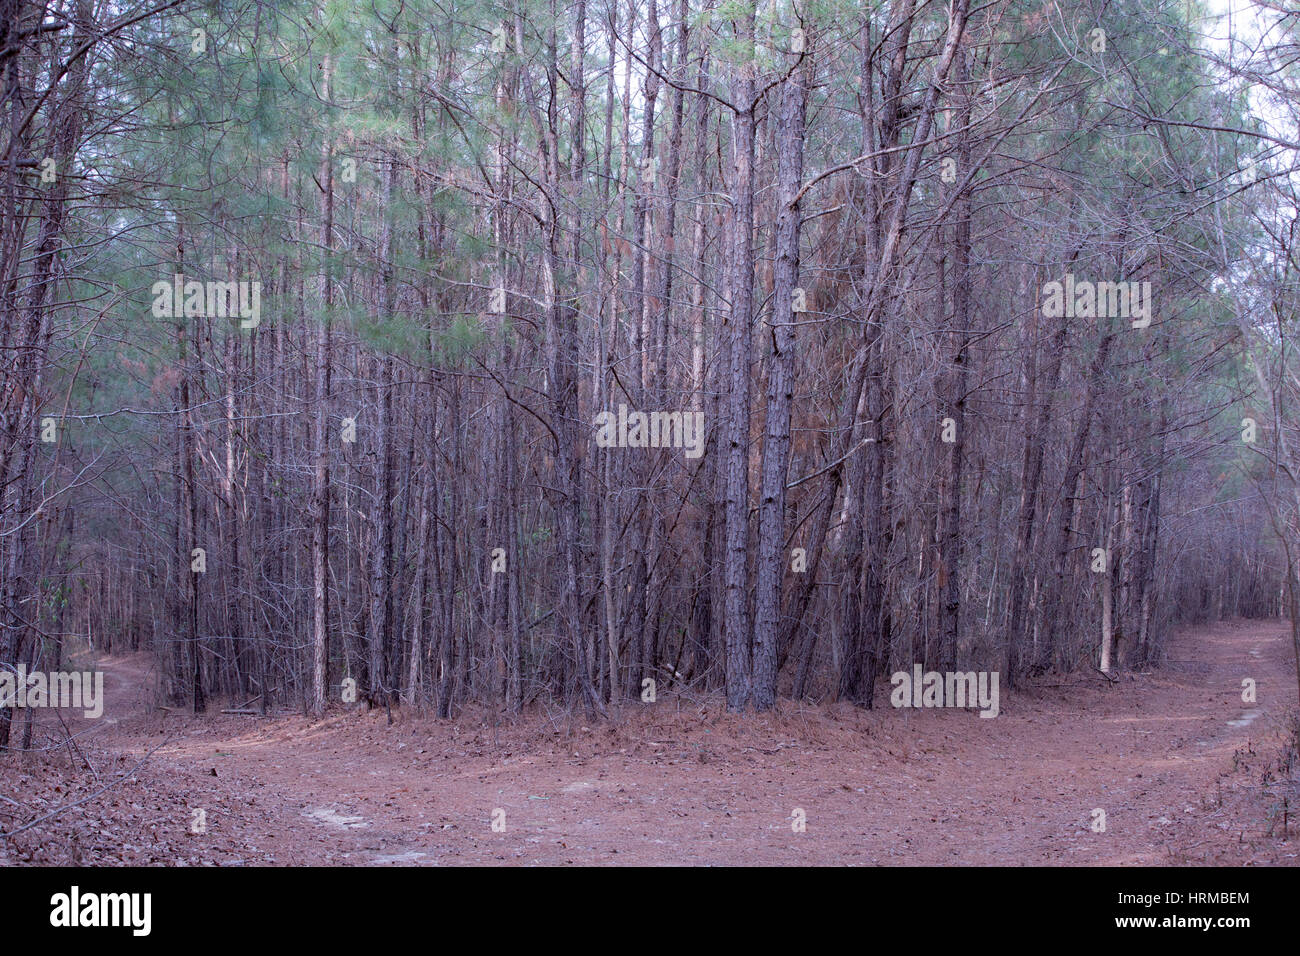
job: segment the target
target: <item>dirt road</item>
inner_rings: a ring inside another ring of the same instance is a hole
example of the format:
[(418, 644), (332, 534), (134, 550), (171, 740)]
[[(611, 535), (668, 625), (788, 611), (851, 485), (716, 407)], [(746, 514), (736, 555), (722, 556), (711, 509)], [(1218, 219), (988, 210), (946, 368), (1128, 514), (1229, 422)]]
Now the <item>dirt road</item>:
[[(617, 724), (541, 714), (496, 726), (470, 713), (451, 723), (399, 713), (390, 728), (382, 713), (339, 713), (323, 719), (169, 715), (149, 708), (149, 658), (103, 658), (108, 705), (101, 721), (70, 720), (91, 771), (65, 745), (45, 754), (0, 756), (1, 809), (0, 824), (7, 830), (94, 793), (153, 753), (132, 777), (0, 846), (0, 863), (341, 864), (1073, 864), (1296, 863), (1296, 771), (1279, 764), (1296, 710), (1295, 670), (1284, 622), (1233, 622), (1181, 633), (1170, 646), (1171, 665), (1161, 672), (1127, 676), (1117, 684), (1081, 676), (1002, 697), (1000, 717), (982, 720), (975, 710), (893, 710), (882, 691), (876, 712), (783, 703), (777, 714), (740, 719), (722, 712), (720, 699), (669, 695), (653, 705), (627, 705)], [(37, 738), (62, 740), (54, 715), (43, 712)], [(1242, 703), (1242, 678), (1257, 681), (1257, 703)], [(1284, 796), (1289, 838), (1283, 837)]]

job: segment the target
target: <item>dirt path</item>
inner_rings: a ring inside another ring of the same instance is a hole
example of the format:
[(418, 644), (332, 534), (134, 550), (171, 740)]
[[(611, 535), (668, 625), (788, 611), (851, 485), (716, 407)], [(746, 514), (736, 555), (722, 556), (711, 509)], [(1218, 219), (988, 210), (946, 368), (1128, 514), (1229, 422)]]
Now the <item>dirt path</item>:
[[(1284, 623), (1234, 622), (1182, 633), (1170, 645), (1170, 668), (1109, 684), (1085, 677), (1002, 697), (1000, 717), (982, 720), (974, 710), (893, 710), (881, 692), (882, 710), (784, 705), (777, 714), (739, 719), (721, 712), (719, 700), (681, 696), (627, 709), (617, 726), (541, 716), (495, 727), (467, 715), (451, 723), (399, 714), (390, 728), (382, 713), (339, 713), (321, 720), (224, 716), (201, 718), (147, 711), (148, 659), (104, 659), (109, 703), (103, 720), (80, 740), (102, 784), (155, 751), (136, 776), (46, 826), (17, 835), (0, 861), (169, 863), (574, 864), (1031, 864), (1296, 863), (1299, 847), (1282, 836), (1281, 801), (1297, 806), (1296, 775), (1275, 768), (1295, 712), (1295, 671)], [(65, 750), (61, 756), (0, 759), (0, 794), (26, 794), (66, 784), (45, 796), (51, 807), (96, 789), (83, 771), (69, 788)], [(1244, 677), (1257, 681), (1258, 703), (1241, 703)], [(493, 811), (504, 811), (504, 833), (492, 830)], [(1105, 810), (1105, 832), (1094, 832), (1095, 810)], [(807, 822), (802, 833), (791, 826), (800, 810)]]

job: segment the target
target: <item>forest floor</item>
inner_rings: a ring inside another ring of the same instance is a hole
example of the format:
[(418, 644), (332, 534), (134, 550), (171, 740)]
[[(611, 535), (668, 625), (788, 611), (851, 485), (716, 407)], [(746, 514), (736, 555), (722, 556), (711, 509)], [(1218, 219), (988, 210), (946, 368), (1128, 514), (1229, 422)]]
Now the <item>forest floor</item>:
[[(1107, 683), (1098, 676), (1048, 677), (1035, 688), (1001, 695), (1001, 716), (982, 720), (976, 710), (894, 710), (882, 688), (874, 711), (783, 702), (775, 714), (732, 717), (717, 697), (663, 694), (655, 705), (628, 705), (614, 722), (536, 713), (513, 723), (466, 714), (450, 722), (396, 711), (390, 727), (383, 711), (334, 713), (322, 719), (167, 713), (152, 706), (152, 658), (113, 656), (92, 661), (105, 671), (107, 707), (98, 721), (62, 714), (77, 738), (70, 748), (55, 711), (37, 711), (37, 753), (0, 755), (0, 829), (11, 832), (62, 807), (56, 816), (0, 841), (0, 864), (282, 865), (287, 864), (805, 864), (1296, 864), (1300, 848), (1300, 780), (1287, 757), (1296, 727), (1296, 670), (1285, 622), (1237, 621), (1182, 631), (1171, 642), (1168, 667)], [(1257, 680), (1258, 704), (1241, 703), (1245, 677)], [(1095, 809), (1105, 810), (1105, 832), (1094, 832)], [(504, 832), (491, 828), (498, 810), (504, 810)], [(799, 809), (807, 822), (801, 833), (792, 826)]]

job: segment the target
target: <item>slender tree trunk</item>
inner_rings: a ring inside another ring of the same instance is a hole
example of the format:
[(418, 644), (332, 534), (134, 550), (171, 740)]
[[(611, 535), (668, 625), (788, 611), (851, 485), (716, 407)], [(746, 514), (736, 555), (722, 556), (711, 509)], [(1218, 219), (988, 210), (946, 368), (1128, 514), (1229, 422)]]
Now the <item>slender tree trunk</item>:
[[(955, 440), (949, 445), (948, 500), (943, 522), (942, 566), (946, 580), (943, 587), (941, 613), (941, 659), (950, 667), (955, 667), (961, 626), (961, 591), (963, 539), (961, 526), (964, 460), (966, 444), (966, 397), (968, 386), (971, 313), (971, 205), (969, 188), (965, 188), (954, 203), (953, 286), (954, 334), (956, 338), (947, 407), (954, 422)], [(967, 54), (961, 51), (956, 58), (954, 78), (961, 104), (957, 114), (959, 129), (956, 163), (963, 180), (971, 162), (970, 135), (967, 129), (971, 120), (971, 101), (967, 73)]]
[(728, 393), (725, 460), (724, 636), (726, 660), (726, 693), (729, 710), (743, 711), (751, 696), (750, 613), (748, 599), (749, 471), (750, 359), (752, 336), (754, 261), (752, 234), (754, 214), (755, 108), (754, 49), (755, 14), (751, 6), (733, 25), (742, 62), (736, 69), (731, 98), (736, 109), (732, 124), (733, 176), (731, 187), (731, 241), (728, 290), (730, 296)]
[(784, 85), (777, 128), (777, 217), (774, 240), (775, 262), (771, 353), (768, 361), (767, 412), (759, 506), (758, 557), (753, 652), (753, 703), (757, 710), (769, 710), (775, 703), (777, 690), (782, 583), (786, 566), (784, 523), (787, 478), (790, 456), (797, 312), (793, 311), (795, 295), (804, 298), (804, 290), (799, 289), (799, 249), (802, 215), (797, 197), (803, 178), (804, 125), (807, 97), (807, 77), (812, 68), (803, 52)]
[[(333, 301), (329, 254), (332, 247), (333, 209), (332, 147), (328, 136), (325, 142), (319, 176), (323, 189), (322, 263), (320, 277), (322, 312), (317, 332), (313, 431), (312, 540), (313, 617), (312, 640), (313, 653), (312, 710), (318, 716), (323, 714), (327, 695), (328, 627), (328, 559), (330, 466), (327, 430), (328, 426), (331, 358), (331, 313)], [(329, 103), (331, 57), (326, 53), (323, 64), (322, 99)]]

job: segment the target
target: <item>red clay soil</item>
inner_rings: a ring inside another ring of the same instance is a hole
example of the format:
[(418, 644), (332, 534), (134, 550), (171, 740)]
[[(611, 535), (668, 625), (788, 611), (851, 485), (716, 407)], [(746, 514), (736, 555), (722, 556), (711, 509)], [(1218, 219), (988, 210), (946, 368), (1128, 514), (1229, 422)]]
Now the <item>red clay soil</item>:
[[(0, 755), (0, 830), (0, 864), (284, 865), (289, 864), (667, 864), (1062, 864), (1296, 864), (1300, 782), (1286, 755), (1296, 723), (1296, 671), (1286, 623), (1237, 621), (1184, 632), (1171, 641), (1169, 667), (1109, 684), (1098, 676), (1059, 678), (1002, 698), (999, 718), (982, 720), (975, 710), (893, 710), (882, 690), (876, 711), (783, 702), (773, 715), (728, 716), (717, 696), (663, 695), (655, 705), (628, 704), (613, 722), (537, 712), (515, 723), (468, 715), (446, 722), (410, 713), (338, 712), (325, 718), (173, 715), (153, 707), (149, 656), (102, 658), (94, 663), (106, 671), (106, 711), (96, 722), (63, 714), (77, 738), (69, 747), (55, 711), (36, 711), (38, 753)], [(1258, 703), (1242, 703), (1242, 678), (1257, 681)], [(1097, 808), (1105, 812), (1105, 832), (1094, 831)]]

